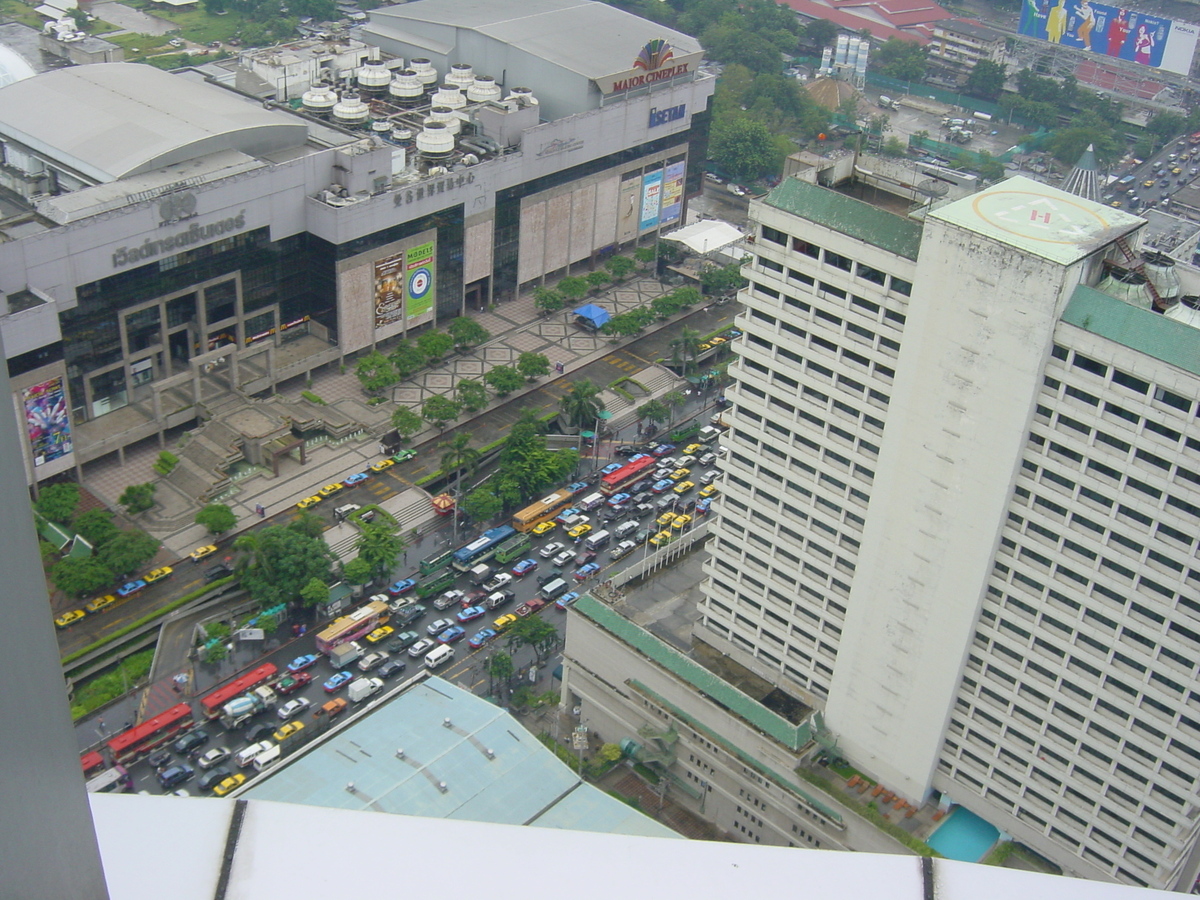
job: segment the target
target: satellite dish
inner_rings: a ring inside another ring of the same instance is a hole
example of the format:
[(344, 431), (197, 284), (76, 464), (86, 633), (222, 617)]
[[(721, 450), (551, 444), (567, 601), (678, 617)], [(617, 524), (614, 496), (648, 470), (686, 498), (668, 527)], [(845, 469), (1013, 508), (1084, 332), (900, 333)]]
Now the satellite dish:
[(944, 197), (948, 191), (948, 185), (945, 183), (932, 178), (927, 178), (916, 185), (916, 191), (927, 198), (930, 204), (936, 199)]

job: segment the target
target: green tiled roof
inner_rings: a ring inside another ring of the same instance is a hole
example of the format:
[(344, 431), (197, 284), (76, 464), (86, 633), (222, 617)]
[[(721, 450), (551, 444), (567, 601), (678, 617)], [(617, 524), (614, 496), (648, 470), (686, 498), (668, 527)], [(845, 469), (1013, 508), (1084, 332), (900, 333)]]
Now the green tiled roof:
[(583, 595), (572, 607), (604, 629), (691, 685), (712, 700), (790, 749), (798, 750), (810, 739), (810, 730), (806, 725), (796, 726), (671, 647), (589, 595)]
[(1081, 285), (1076, 287), (1062, 316), (1063, 321), (1142, 353), (1195, 375), (1200, 375), (1200, 331), (1186, 324), (1129, 304), (1089, 287)]
[(811, 221), (911, 260), (916, 260), (920, 246), (922, 225), (832, 190), (809, 183), (790, 176), (766, 196), (764, 202), (768, 205)]

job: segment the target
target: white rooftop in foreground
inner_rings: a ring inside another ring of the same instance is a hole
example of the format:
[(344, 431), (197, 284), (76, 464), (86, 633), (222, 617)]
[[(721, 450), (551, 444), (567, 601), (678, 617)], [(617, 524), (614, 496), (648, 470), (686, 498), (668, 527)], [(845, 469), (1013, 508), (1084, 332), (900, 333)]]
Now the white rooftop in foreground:
[(95, 794), (90, 797), (112, 900), (212, 900), (264, 900), (268, 898), (327, 900), (332, 897), (395, 898), (407, 887), (427, 891), (439, 880), (458, 897), (600, 900), (656, 894), (693, 900), (776, 895), (892, 900), (1147, 900), (1167, 893), (943, 860), (923, 861), (916, 857), (765, 847), (547, 829), (365, 812), (258, 801)]
[(682, 242), (695, 253), (705, 254), (731, 246), (744, 238), (743, 233), (730, 223), (718, 220), (703, 220), (686, 226), (664, 235), (661, 239)]

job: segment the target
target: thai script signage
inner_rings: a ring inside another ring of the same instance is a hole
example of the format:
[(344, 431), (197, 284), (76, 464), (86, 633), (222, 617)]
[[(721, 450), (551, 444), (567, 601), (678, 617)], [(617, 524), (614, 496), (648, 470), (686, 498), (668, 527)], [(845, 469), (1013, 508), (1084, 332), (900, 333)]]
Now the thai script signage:
[(167, 237), (158, 239), (146, 238), (142, 244), (129, 247), (121, 247), (112, 254), (112, 266), (117, 268), (141, 261), (149, 260), (161, 255), (198, 246), (220, 237), (238, 232), (246, 227), (245, 211), (241, 210), (237, 215), (206, 225), (195, 223), (187, 228)]

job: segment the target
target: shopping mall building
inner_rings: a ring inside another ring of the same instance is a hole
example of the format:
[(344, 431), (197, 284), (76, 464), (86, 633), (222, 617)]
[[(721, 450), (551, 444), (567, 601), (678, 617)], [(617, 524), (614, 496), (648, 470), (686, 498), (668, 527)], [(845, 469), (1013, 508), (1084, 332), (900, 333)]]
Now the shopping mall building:
[(27, 424), (26, 465), (29, 484), (206, 418), (213, 397), (258, 394), (385, 341), (516, 296), (521, 289), (600, 258), (682, 220), (687, 195), (699, 190), (715, 78), (701, 70), (702, 51), (696, 40), (598, 2), (539, 0), (515, 15), (503, 0), (421, 0), (371, 12), (357, 68), (343, 68), (345, 41), (323, 53), (282, 47), (267, 60), (292, 79), (303, 69), (310, 84), (266, 103), (190, 72), (170, 74), (146, 65), (117, 63), (66, 68), (0, 87), (0, 326), (18, 414)]

